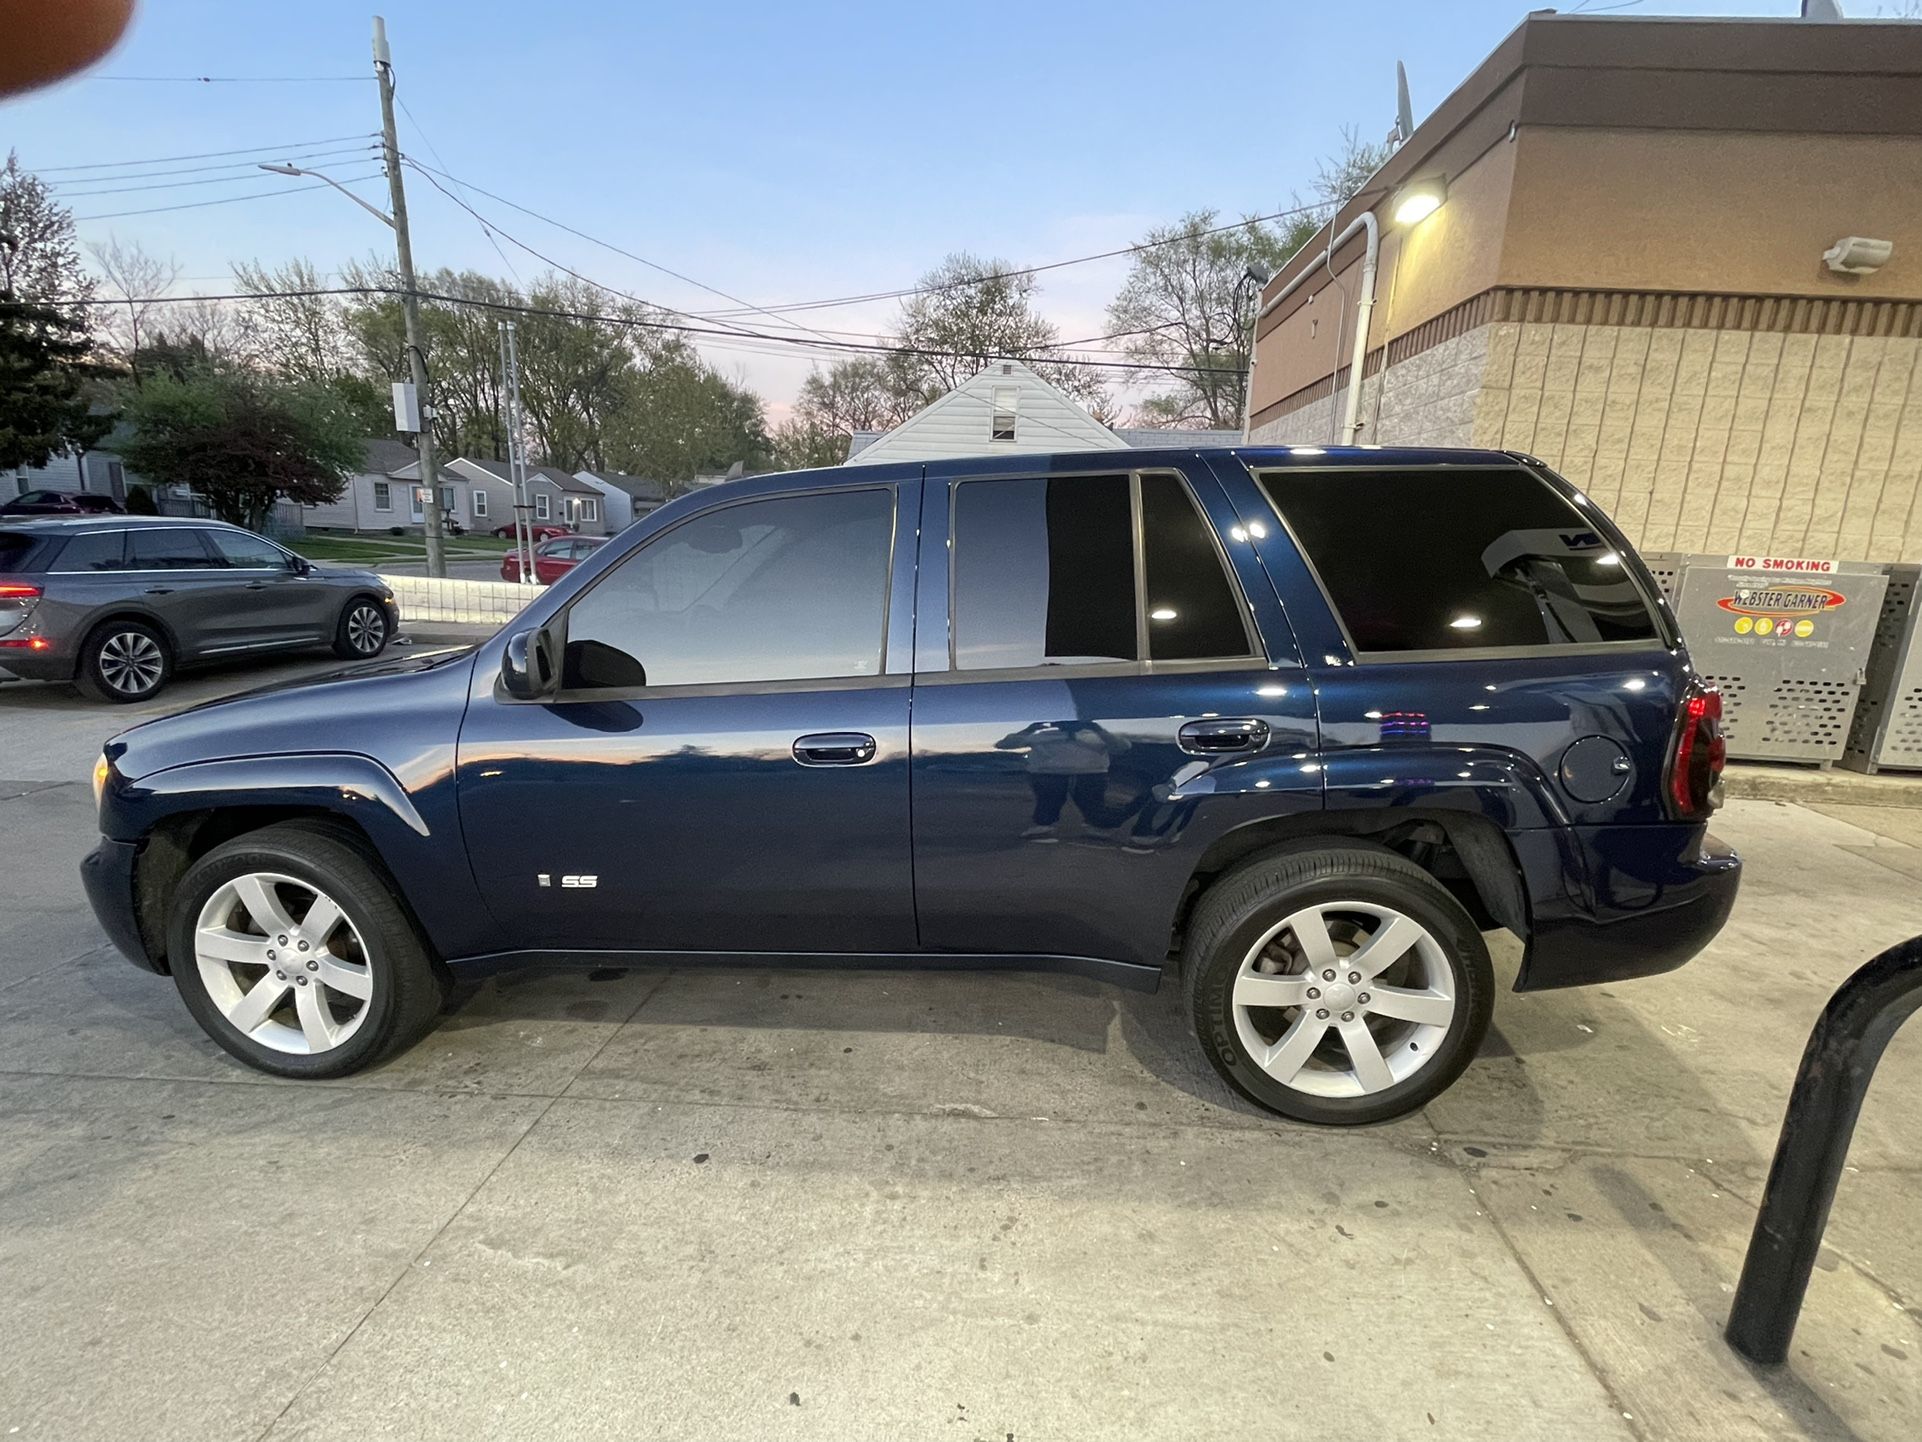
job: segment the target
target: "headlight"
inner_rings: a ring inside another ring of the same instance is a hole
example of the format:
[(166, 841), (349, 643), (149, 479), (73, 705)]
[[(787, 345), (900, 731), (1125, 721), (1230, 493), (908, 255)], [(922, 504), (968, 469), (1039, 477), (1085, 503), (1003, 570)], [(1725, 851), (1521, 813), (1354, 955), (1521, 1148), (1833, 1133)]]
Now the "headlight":
[(92, 791), (95, 808), (98, 813), (111, 768), (109, 760), (104, 753), (96, 761), (92, 775)]

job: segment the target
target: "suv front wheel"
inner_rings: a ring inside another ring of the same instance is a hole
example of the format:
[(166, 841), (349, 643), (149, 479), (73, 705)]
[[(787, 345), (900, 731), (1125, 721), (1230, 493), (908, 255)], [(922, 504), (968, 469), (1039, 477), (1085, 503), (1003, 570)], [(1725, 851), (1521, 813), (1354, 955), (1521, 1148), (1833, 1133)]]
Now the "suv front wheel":
[(1183, 954), (1191, 1014), (1207, 1058), (1230, 1084), (1258, 1104), (1296, 1120), (1336, 1126), (1380, 1122), (1414, 1111), (1448, 1088), (1477, 1051), (1491, 1017), (1493, 978), (1487, 949), (1472, 920), (1446, 889), (1413, 863), (1384, 849), (1357, 844), (1325, 844), (1263, 857), (1220, 878), (1197, 904)]
[(175, 891), (168, 934), (170, 969), (179, 991), (200, 1026), (224, 1049), (259, 1070), (290, 1077), (331, 1078), (361, 1069), (409, 1045), (434, 1021), (445, 994), (441, 977), (390, 885), (348, 835), (324, 822), (288, 822), (249, 833), (216, 847), (191, 867)]

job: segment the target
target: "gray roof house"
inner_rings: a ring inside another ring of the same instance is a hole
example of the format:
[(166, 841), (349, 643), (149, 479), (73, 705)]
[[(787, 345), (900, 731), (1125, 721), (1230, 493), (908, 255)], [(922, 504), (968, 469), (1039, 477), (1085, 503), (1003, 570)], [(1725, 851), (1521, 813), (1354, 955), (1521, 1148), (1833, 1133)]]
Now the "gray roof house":
[[(336, 500), (325, 504), (301, 507), (302, 518), (307, 528), (325, 528), (364, 532), (385, 532), (392, 528), (417, 529), (425, 526), (418, 490), (420, 475), (418, 456), (413, 447), (389, 438), (369, 438), (363, 442), (361, 465)], [(445, 503), (448, 478), (442, 476)]]
[[(582, 534), (603, 535), (609, 532), (602, 490), (554, 466), (529, 466), (526, 473), (533, 521), (537, 524), (560, 524)], [(484, 496), (474, 525), (487, 530), (513, 525), (513, 493), (507, 461), (463, 457), (448, 463), (446, 469), (465, 478), (475, 496)]]
[(574, 478), (594, 487), (603, 495), (603, 510), (610, 533), (623, 528), (657, 508), (669, 498), (666, 483), (615, 471), (582, 471), (576, 472)]

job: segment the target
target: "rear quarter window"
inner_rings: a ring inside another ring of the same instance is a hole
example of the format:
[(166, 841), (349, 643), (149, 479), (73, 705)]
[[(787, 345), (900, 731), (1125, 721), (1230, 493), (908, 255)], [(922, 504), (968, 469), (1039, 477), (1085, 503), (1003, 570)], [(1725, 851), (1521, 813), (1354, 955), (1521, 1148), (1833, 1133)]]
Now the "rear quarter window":
[(1541, 479), (1521, 468), (1453, 468), (1278, 470), (1257, 473), (1257, 479), (1305, 554), (1358, 652), (1437, 651), (1656, 641), (1660, 633), (1646, 598), (1615, 548), (1574, 505)]
[(31, 568), (33, 554), (36, 548), (35, 537), (15, 531), (0, 531), (0, 572), (19, 571)]

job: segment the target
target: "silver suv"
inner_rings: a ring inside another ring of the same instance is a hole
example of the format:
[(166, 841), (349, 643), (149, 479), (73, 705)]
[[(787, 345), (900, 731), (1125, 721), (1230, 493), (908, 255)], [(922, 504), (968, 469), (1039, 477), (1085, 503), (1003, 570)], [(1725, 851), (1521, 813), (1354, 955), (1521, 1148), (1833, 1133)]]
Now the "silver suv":
[(372, 572), (321, 568), (265, 538), (215, 520), (105, 517), (0, 521), (0, 670), (27, 679), (74, 681), (89, 697), (112, 702), (142, 702), (159, 692), (177, 668), (270, 651), (327, 645), (345, 659), (371, 659), (385, 650), (399, 623), (392, 590)]

